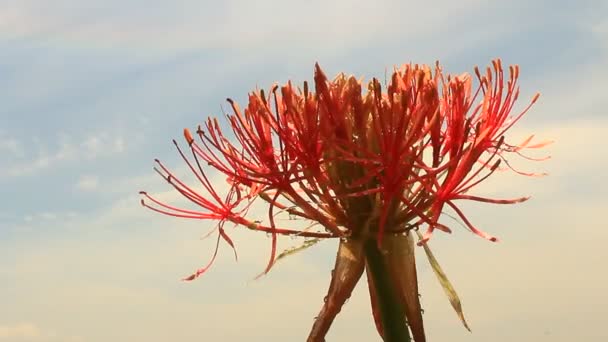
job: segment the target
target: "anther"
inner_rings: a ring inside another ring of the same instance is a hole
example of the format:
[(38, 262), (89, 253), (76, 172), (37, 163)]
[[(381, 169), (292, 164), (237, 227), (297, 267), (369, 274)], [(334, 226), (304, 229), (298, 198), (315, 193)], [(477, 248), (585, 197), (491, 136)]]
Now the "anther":
[(500, 159), (498, 159), (493, 165), (491, 168), (491, 170), (492, 172), (496, 170), (499, 166), (500, 165), (502, 160)]
[(540, 96), (541, 95), (540, 93), (536, 93), (531, 102), (532, 104), (536, 102)]
[(183, 133), (186, 140), (187, 141), (189, 146), (191, 146), (194, 141), (194, 140), (188, 128), (184, 128), (184, 129)]
[(503, 134), (499, 139), (497, 143), (497, 148), (498, 148), (503, 144), (505, 140), (505, 136)]
[(263, 89), (261, 91), (260, 89), (260, 94), (259, 98), (261, 98), (262, 104), (265, 106), (269, 105), (268, 104), (267, 102), (265, 93)]

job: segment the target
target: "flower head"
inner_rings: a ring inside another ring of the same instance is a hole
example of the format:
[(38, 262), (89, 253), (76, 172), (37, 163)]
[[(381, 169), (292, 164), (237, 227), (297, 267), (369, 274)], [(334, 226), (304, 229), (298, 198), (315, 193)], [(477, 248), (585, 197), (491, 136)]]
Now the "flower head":
[[(175, 142), (178, 152), (202, 186), (204, 194), (184, 183), (157, 159), (157, 172), (187, 199), (198, 206), (197, 210), (182, 209), (161, 202), (143, 191), (142, 205), (173, 217), (217, 220), (218, 242), (222, 240), (235, 248), (224, 228), (226, 222), (269, 233), (272, 237), (270, 258), (265, 273), (271, 268), (276, 259), (277, 235), (291, 235), (312, 238), (343, 238), (336, 264), (336, 272), (343, 276), (334, 278), (314, 336), (322, 336), (366, 267), (361, 250), (364, 242), (370, 240), (401, 255), (392, 268), (413, 266), (410, 230), (427, 227), (421, 244), (427, 241), (435, 229), (451, 232), (439, 219), (446, 206), (452, 209), (472, 232), (492, 241), (497, 239), (476, 228), (456, 204), (459, 199), (495, 203), (514, 203), (525, 201), (526, 197), (509, 200), (483, 198), (468, 194), (474, 187), (497, 170), (509, 152), (520, 153), (521, 149), (543, 147), (546, 143), (532, 144), (530, 138), (515, 146), (505, 143), (505, 132), (522, 117), (538, 96), (522, 111), (513, 116), (512, 110), (519, 93), (517, 82), (519, 71), (517, 66), (510, 67), (506, 81), (500, 60), (495, 60), (483, 75), (475, 68), (478, 87), (473, 91), (471, 75), (445, 76), (438, 63), (433, 67), (409, 64), (395, 70), (385, 91), (379, 81), (373, 78), (364, 89), (360, 80), (342, 73), (330, 82), (319, 66), (315, 66), (313, 92), (305, 81), (301, 90), (288, 83), (282, 87), (274, 86), (268, 94), (261, 90), (250, 93), (245, 110), (228, 98), (232, 113), (226, 115), (233, 137), (229, 138), (216, 118), (209, 118), (194, 137), (187, 128), (184, 133), (191, 157)], [(413, 312), (406, 312), (409, 323), (419, 325), (417, 341), (424, 340), (422, 327), (414, 311), (419, 309), (416, 286), (409, 284), (401, 299)], [(280, 211), (314, 222), (320, 229), (293, 229), (276, 226), (275, 215)], [(230, 191), (222, 198), (209, 180), (205, 171), (207, 166), (227, 176)], [(247, 216), (248, 209), (254, 201), (264, 201), (268, 208), (266, 225)], [(186, 279), (192, 280), (207, 270), (206, 266)], [(410, 237), (398, 243), (393, 238), (404, 234)]]

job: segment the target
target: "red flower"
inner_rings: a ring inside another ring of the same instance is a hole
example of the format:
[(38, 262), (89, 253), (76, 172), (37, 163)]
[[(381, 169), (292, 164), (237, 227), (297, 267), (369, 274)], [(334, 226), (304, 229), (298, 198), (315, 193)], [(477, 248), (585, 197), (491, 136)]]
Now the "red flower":
[[(178, 151), (206, 193), (200, 193), (179, 180), (159, 160), (157, 172), (187, 199), (198, 206), (198, 210), (181, 209), (161, 202), (146, 193), (141, 192), (154, 206), (142, 199), (142, 205), (170, 216), (217, 220), (218, 242), (222, 239), (235, 248), (224, 228), (226, 222), (269, 233), (272, 238), (270, 259), (264, 273), (276, 262), (277, 234), (316, 238), (341, 238), (333, 279), (325, 303), (309, 337), (311, 341), (321, 340), (364, 271), (374, 272), (368, 246), (370, 241), (386, 252), (381, 258), (416, 341), (425, 341), (418, 295), (411, 231), (425, 225), (428, 229), (420, 243), (426, 243), (435, 228), (448, 232), (449, 228), (439, 222), (444, 206), (452, 208), (472, 232), (492, 241), (497, 239), (474, 227), (455, 203), (456, 199), (496, 203), (518, 203), (528, 198), (502, 200), (483, 198), (468, 194), (470, 190), (494, 172), (509, 152), (519, 153), (520, 149), (542, 147), (545, 143), (530, 145), (531, 138), (518, 145), (506, 145), (503, 134), (527, 111), (530, 106), (514, 117), (509, 117), (519, 92), (517, 85), (518, 67), (510, 67), (506, 85), (501, 64), (497, 59), (483, 76), (476, 70), (479, 86), (473, 95), (470, 75), (444, 76), (438, 64), (433, 70), (428, 66), (408, 65), (394, 71), (385, 93), (377, 79), (368, 83), (366, 93), (357, 79), (340, 74), (330, 82), (317, 64), (314, 78), (315, 92), (310, 92), (307, 82), (298, 90), (289, 83), (279, 89), (276, 85), (267, 97), (263, 90), (251, 93), (245, 111), (228, 98), (233, 113), (227, 116), (234, 139), (228, 138), (216, 119), (208, 119), (205, 125), (197, 130), (197, 141), (186, 128), (184, 134), (193, 157), (187, 158), (176, 142)], [(274, 218), (279, 211), (311, 221), (323, 228), (319, 230), (278, 228)], [(229, 187), (227, 196), (221, 197), (206, 176), (203, 166), (209, 166), (227, 176)], [(269, 207), (267, 224), (247, 218), (247, 210), (255, 200), (265, 201)], [(378, 307), (376, 288), (378, 279), (369, 274), (373, 306)], [(185, 279), (192, 280), (207, 270), (217, 251), (209, 264)], [(375, 308), (379, 331), (383, 332), (382, 319)]]

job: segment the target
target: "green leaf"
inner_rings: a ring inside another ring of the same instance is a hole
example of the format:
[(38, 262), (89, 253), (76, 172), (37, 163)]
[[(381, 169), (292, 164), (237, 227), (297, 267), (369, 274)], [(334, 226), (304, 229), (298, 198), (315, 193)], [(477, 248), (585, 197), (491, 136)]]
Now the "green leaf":
[[(446, 275), (440, 266), (437, 260), (431, 251), (427, 243), (423, 243), (422, 245), (433, 270), (439, 281), (451, 304), (454, 309), (462, 322), (464, 326), (467, 330), (471, 331), (465, 319), (463, 311), (461, 302), (454, 288), (448, 279)], [(418, 231), (416, 231), (419, 239), (422, 240), (422, 234)]]

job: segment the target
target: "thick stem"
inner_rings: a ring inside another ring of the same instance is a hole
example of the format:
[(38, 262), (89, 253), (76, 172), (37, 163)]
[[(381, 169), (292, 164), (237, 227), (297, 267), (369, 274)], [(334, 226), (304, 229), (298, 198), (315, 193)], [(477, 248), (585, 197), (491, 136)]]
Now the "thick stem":
[(406, 316), (401, 302), (398, 297), (386, 265), (383, 260), (382, 253), (379, 249), (375, 239), (369, 239), (365, 244), (366, 265), (372, 278), (381, 318), (384, 342), (412, 342), (406, 321)]

